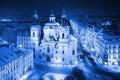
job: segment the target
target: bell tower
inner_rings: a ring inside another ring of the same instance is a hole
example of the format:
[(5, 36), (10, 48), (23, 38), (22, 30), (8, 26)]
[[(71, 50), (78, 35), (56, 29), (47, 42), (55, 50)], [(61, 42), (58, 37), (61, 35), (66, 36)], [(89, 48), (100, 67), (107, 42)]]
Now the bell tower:
[(55, 22), (56, 17), (55, 16), (53, 12), (53, 11), (52, 9), (51, 14), (49, 18), (50, 23), (51, 22)]
[(65, 10), (64, 8), (62, 13), (61, 20), (61, 25), (64, 26), (68, 25), (68, 21), (67, 16), (65, 12)]
[(39, 22), (38, 15), (36, 10), (34, 10), (34, 14), (33, 17), (35, 21), (33, 25), (31, 25), (30, 30), (30, 39), (31, 49), (32, 49), (34, 54), (34, 58), (36, 58), (38, 55), (38, 49), (41, 39), (41, 27), (39, 23), (37, 22)]

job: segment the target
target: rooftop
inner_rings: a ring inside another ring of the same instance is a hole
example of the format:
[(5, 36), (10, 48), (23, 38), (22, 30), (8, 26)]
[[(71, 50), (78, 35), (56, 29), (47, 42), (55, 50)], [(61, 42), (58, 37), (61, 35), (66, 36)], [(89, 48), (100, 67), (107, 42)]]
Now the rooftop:
[(49, 22), (45, 24), (45, 28), (54, 28), (59, 26), (61, 25), (57, 22)]
[(29, 53), (30, 52), (25, 52), (25, 50), (23, 51), (19, 49), (13, 47), (11, 48), (5, 47), (7, 46), (3, 46), (1, 47), (0, 48), (0, 67), (1, 67), (6, 64), (7, 64), (12, 61), (19, 57), (20, 56), (24, 54), (25, 55)]

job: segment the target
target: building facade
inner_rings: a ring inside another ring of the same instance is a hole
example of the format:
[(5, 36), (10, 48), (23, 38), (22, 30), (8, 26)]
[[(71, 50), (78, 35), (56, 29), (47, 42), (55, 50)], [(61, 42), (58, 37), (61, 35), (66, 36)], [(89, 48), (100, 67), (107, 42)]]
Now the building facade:
[[(40, 25), (33, 25), (31, 26), (29, 32), (29, 36), (26, 32), (22, 32), (25, 34), (21, 34), (17, 36), (17, 43), (18, 47), (24, 48), (28, 48), (32, 49), (35, 54), (36, 58), (43, 62), (48, 62), (62, 64), (73, 64), (77, 62), (77, 39), (73, 36), (70, 34), (70, 26), (68, 25), (68, 21), (67, 17), (65, 13), (65, 11), (64, 10), (61, 18), (61, 23), (60, 25), (57, 21), (56, 23), (56, 18), (54, 14), (52, 13), (49, 18), (49, 22), (47, 23), (45, 23), (44, 27), (42, 31), (43, 31), (43, 37), (41, 40), (41, 29)], [(38, 20), (38, 16), (34, 16), (36, 20), (37, 18)], [(28, 43), (28, 47), (27, 45)]]
[(77, 62), (77, 39), (73, 36), (70, 34), (69, 29), (70, 28), (67, 24), (66, 15), (64, 15), (66, 14), (62, 15), (62, 18), (63, 22), (62, 20), (61, 25), (57, 22), (56, 22), (55, 18), (56, 18), (54, 14), (52, 13), (49, 18), (49, 22), (44, 25), (43, 31), (44, 35), (39, 48), (40, 54), (39, 52), (39, 57), (41, 61), (49, 62), (59, 64), (73, 64)]
[(0, 56), (0, 80), (19, 80), (22, 76), (33, 68), (33, 52), (30, 50), (25, 50), (27, 49), (21, 50), (13, 47), (7, 46), (3, 45), (5, 46), (1, 46), (0, 49), (0, 53), (1, 51)]
[[(87, 37), (84, 37), (84, 41), (81, 42), (85, 44), (83, 46), (88, 49), (86, 50), (91, 53), (91, 54), (95, 59), (98, 62), (102, 64), (106, 65), (110, 67), (114, 67), (118, 66), (119, 68), (120, 64), (120, 54), (119, 56), (120, 50), (120, 34), (118, 34), (119, 32), (119, 30), (116, 31), (107, 29), (106, 27), (106, 30), (104, 25), (104, 27), (100, 26), (102, 27), (96, 27), (92, 26), (94, 27), (87, 27), (85, 30), (84, 28), (85, 32), (85, 33), (83, 32), (82, 34), (85, 34), (83, 35)], [(109, 27), (111, 26), (113, 25), (109, 25)]]

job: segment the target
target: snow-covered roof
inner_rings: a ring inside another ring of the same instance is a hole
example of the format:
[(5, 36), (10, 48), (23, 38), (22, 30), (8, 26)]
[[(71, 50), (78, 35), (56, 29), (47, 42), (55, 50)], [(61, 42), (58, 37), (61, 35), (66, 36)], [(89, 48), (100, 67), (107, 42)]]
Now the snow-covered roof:
[(18, 33), (18, 36), (30, 36), (30, 32), (26, 31), (22, 31)]
[(6, 64), (5, 63), (4, 61), (0, 59), (0, 67), (4, 67), (2, 66)]
[(77, 39), (72, 35), (70, 35), (70, 40), (73, 41), (77, 41)]
[(30, 36), (30, 29), (28, 28), (24, 28), (26, 29), (21, 29), (19, 30), (17, 35), (20, 36)]
[(0, 67), (1, 67), (6, 64), (7, 64), (12, 61), (19, 57), (20, 56), (24, 54), (24, 52), (16, 48), (9, 48), (5, 46), (1, 46), (3, 47), (0, 47), (0, 61), (3, 61), (1, 62), (0, 63)]

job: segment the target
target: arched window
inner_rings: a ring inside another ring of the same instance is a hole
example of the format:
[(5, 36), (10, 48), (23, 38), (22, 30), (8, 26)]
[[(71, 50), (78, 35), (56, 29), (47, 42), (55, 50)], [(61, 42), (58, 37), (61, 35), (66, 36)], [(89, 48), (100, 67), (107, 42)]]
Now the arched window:
[(50, 52), (50, 48), (48, 46), (47, 48), (47, 52)]
[(64, 50), (63, 49), (62, 54), (64, 54)]
[(62, 35), (62, 38), (64, 38), (64, 32)]
[(76, 54), (75, 53), (75, 50), (72, 50), (72, 55)]
[(33, 37), (35, 37), (35, 33), (33, 31)]

